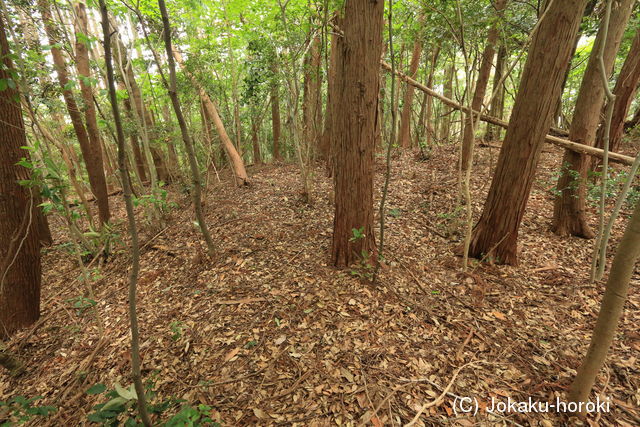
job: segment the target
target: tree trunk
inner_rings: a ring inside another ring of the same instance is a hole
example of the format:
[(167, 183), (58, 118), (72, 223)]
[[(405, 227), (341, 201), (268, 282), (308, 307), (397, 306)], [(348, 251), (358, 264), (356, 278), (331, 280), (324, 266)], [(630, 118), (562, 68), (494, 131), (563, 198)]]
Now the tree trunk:
[(344, 35), (337, 39), (337, 51), (335, 81), (335, 127), (331, 134), (332, 145), (335, 151), (335, 209), (332, 248), (332, 262), (338, 267), (345, 267), (359, 260), (371, 264), (377, 263), (374, 228), (373, 187), (373, 166), (376, 132), (376, 121), (379, 86), (379, 65), (382, 48), (382, 21), (384, 6), (383, 0), (346, 0), (343, 27)]
[(612, 264), (603, 298), (589, 348), (585, 357), (570, 388), (568, 396), (569, 400), (575, 402), (586, 402), (593, 386), (596, 378), (604, 363), (608, 352), (615, 337), (616, 330), (626, 302), (630, 281), (635, 270), (636, 264), (640, 256), (640, 203), (638, 203), (622, 237)]
[(164, 0), (158, 0), (160, 10), (162, 19), (163, 29), (162, 36), (164, 43), (168, 60), (169, 76), (169, 82), (165, 81), (172, 104), (176, 118), (178, 122), (185, 147), (191, 173), (192, 184), (191, 188), (194, 206), (194, 210), (197, 222), (207, 246), (208, 251), (211, 256), (215, 252), (215, 247), (202, 210), (202, 200), (201, 196), (202, 182), (194, 148), (193, 142), (187, 128), (186, 122), (183, 115), (177, 91), (176, 67), (174, 62), (171, 38), (171, 28)]
[(52, 18), (47, 0), (38, 0), (38, 4), (44, 23), (45, 31), (52, 47), (51, 52), (59, 83), (62, 88), (62, 94), (80, 146), (88, 174), (90, 186), (98, 204), (100, 223), (108, 222), (110, 215), (107, 189), (100, 151), (100, 144), (95, 145), (91, 143), (80, 112), (71, 89), (66, 67), (62, 52), (57, 43), (61, 42), (58, 31)]
[[(130, 132), (130, 142), (131, 148), (133, 152), (135, 161), (136, 169), (138, 176), (141, 181), (147, 181), (147, 177), (145, 169), (145, 160), (142, 154), (138, 140), (138, 136), (136, 132)], [(131, 106), (130, 98), (126, 98), (123, 100), (125, 108), (125, 112), (130, 120), (134, 122), (133, 112)], [(124, 84), (121, 83), (119, 89), (125, 89)]]
[(278, 76), (277, 65), (275, 60), (272, 66), (273, 76), (273, 80), (270, 93), (272, 127), (273, 149), (273, 159), (276, 161), (281, 161), (280, 144), (281, 131), (280, 108)]
[[(501, 82), (505, 69), (507, 52), (505, 46), (501, 45), (498, 52), (493, 82), (493, 91), (495, 95), (491, 103), (489, 115), (501, 119), (503, 118), (504, 112), (505, 89), (504, 82)], [(489, 123), (483, 140), (489, 142), (499, 140), (501, 136), (501, 127)], [(496, 93), (496, 88), (498, 89)]]
[(188, 71), (184, 67), (181, 55), (177, 50), (173, 50), (173, 54), (176, 60), (182, 67), (196, 89), (199, 93), (201, 99), (204, 104), (206, 113), (215, 126), (221, 141), (229, 158), (236, 177), (240, 181), (239, 185), (247, 185), (249, 181), (242, 158), (234, 146), (226, 131), (223, 123), (214, 104), (202, 86), (197, 81), (193, 75)]
[(473, 231), (469, 255), (480, 258), (486, 256), (500, 263), (517, 264), (517, 245), (518, 229), (524, 213), (545, 136), (550, 127), (557, 100), (560, 95), (562, 81), (573, 43), (587, 0), (568, 0), (552, 3), (532, 40), (504, 142), (501, 148), (494, 175), (482, 214)]
[[(325, 118), (321, 149), (322, 156), (327, 160), (327, 168), (330, 177), (333, 172), (334, 160), (333, 162), (334, 150), (332, 146), (332, 138), (331, 134), (334, 127), (335, 113), (335, 100), (339, 96), (336, 92), (336, 73), (338, 49), (338, 36), (334, 33), (331, 34), (331, 43), (329, 63), (327, 74), (327, 98), (325, 112)], [(341, 17), (337, 16), (334, 18), (336, 25), (341, 26), (342, 22)]]
[[(486, 46), (483, 53), (471, 106), (473, 110), (481, 111), (485, 95), (495, 54), (495, 46), (498, 39), (498, 23), (494, 22), (488, 34)], [(461, 161), (461, 167), (464, 174), (471, 166), (473, 158), (473, 146), (475, 138), (476, 122), (480, 119), (471, 114), (465, 114), (465, 120), (463, 134)], [(506, 0), (497, 0), (495, 4), (497, 16), (500, 17), (506, 5)]]
[(252, 117), (252, 140), (253, 158), (254, 164), (262, 164), (262, 159), (259, 142), (259, 119), (255, 113)]
[[(443, 110), (442, 119), (440, 138), (441, 142), (445, 143), (449, 141), (451, 122), (451, 117), (455, 111), (452, 108), (446, 107)], [(446, 72), (446, 78), (443, 93), (445, 97), (451, 99), (453, 95), (453, 82), (455, 74), (455, 69), (453, 61)]]
[[(432, 97), (428, 97), (427, 100), (425, 116), (426, 146), (431, 146), (433, 143), (433, 141), (437, 134), (435, 127), (433, 123), (433, 101)], [(436, 46), (434, 49), (433, 55), (431, 59), (431, 67), (429, 71), (429, 76), (427, 82), (427, 87), (432, 87), (438, 58), (440, 51), (440, 46)]]
[[(610, 131), (610, 151), (618, 152), (620, 144), (624, 131), (624, 123), (637, 90), (640, 83), (640, 30), (637, 30), (633, 42), (617, 79), (613, 92), (616, 97)], [(596, 147), (603, 148), (604, 126), (603, 122), (597, 132)]]
[[(598, 55), (601, 44), (606, 43), (603, 60), (607, 77), (611, 74), (623, 34), (631, 13), (635, 0), (622, 0), (613, 4), (608, 32), (604, 25), (600, 26), (581, 84), (569, 134), (569, 140), (594, 147), (596, 133), (604, 100), (604, 92)], [(557, 187), (560, 191), (554, 202), (554, 213), (552, 231), (561, 236), (573, 235), (584, 238), (593, 238), (594, 234), (589, 225), (586, 215), (586, 182), (589, 163), (587, 156), (565, 149)], [(603, 40), (606, 33), (607, 39)]]
[[(406, 85), (406, 88), (403, 101), (403, 106), (398, 137), (397, 144), (404, 149), (410, 148), (410, 131), (412, 111), (412, 104), (414, 92), (414, 87), (410, 85)], [(418, 68), (422, 51), (422, 44), (420, 40), (416, 40), (414, 43), (412, 55), (408, 75), (412, 78), (414, 78)]]
[(304, 125), (303, 134), (307, 144), (316, 151), (321, 144), (318, 137), (321, 124), (321, 83), (320, 66), (321, 54), (320, 37), (317, 35), (311, 42), (311, 46), (305, 59), (303, 103), (303, 119)]
[[(22, 157), (28, 157), (28, 152), (21, 148), (27, 144), (18, 91), (11, 87), (6, 87), (0, 94), (0, 173), (0, 251), (0, 339), (6, 338), (19, 329), (33, 323), (39, 318), (40, 308), (41, 261), (40, 257), (39, 228), (37, 218), (39, 210), (36, 201), (35, 188), (19, 185), (18, 180), (31, 180), (29, 169), (17, 164)], [(0, 15), (0, 52), (1, 56), (0, 79), (7, 81), (15, 78), (16, 71), (12, 63), (3, 20)]]
[(624, 123), (624, 131), (627, 132), (631, 131), (634, 128), (639, 124), (640, 124), (640, 105), (636, 110), (631, 120)]

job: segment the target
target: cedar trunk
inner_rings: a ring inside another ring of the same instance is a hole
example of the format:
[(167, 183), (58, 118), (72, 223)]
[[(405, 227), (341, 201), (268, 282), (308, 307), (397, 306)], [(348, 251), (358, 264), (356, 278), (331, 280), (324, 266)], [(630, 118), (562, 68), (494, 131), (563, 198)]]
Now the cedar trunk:
[[(0, 170), (0, 243), (0, 301), (0, 339), (6, 338), (19, 329), (34, 323), (40, 316), (40, 298), (41, 268), (38, 219), (39, 211), (36, 200), (36, 188), (18, 185), (18, 180), (30, 180), (29, 170), (16, 164), (24, 157), (28, 157), (28, 152), (21, 148), (27, 144), (18, 92), (15, 88), (8, 87), (0, 92)], [(11, 59), (2, 17), (0, 17), (0, 51), (3, 67), (0, 67), (0, 79), (11, 79), (11, 72), (15, 72)]]
[[(490, 111), (489, 115), (496, 118), (501, 119), (503, 118), (504, 105), (504, 82), (501, 82), (505, 69), (507, 52), (505, 46), (501, 45), (498, 52), (493, 82), (493, 91), (495, 95), (491, 101)], [(489, 123), (484, 138), (485, 141), (489, 142), (499, 140), (501, 135), (501, 127)]]
[[(623, 34), (631, 13), (635, 0), (623, 0), (614, 4), (611, 13), (609, 29), (605, 41), (604, 36), (606, 29), (601, 25), (595, 40), (592, 52), (583, 77), (575, 108), (568, 140), (594, 147), (597, 127), (600, 121), (600, 114), (604, 101), (604, 89), (602, 81), (599, 54), (601, 44), (605, 43), (603, 60), (606, 76), (611, 74)], [(586, 238), (592, 238), (594, 234), (589, 225), (586, 215), (586, 183), (589, 161), (587, 156), (570, 150), (565, 150), (561, 166), (557, 188), (561, 191), (554, 201), (554, 213), (552, 231), (561, 236), (571, 235)]]
[[(498, 29), (497, 22), (492, 25), (489, 31), (487, 39), (487, 44), (484, 50), (472, 100), (472, 109), (476, 111), (481, 111), (487, 87), (489, 80), (495, 54), (495, 46), (498, 39)], [(465, 120), (463, 134), (461, 161), (462, 172), (467, 171), (471, 166), (473, 155), (473, 147), (475, 136), (476, 124), (479, 119), (472, 114), (465, 114)], [(501, 15), (506, 4), (506, 0), (498, 0), (495, 7), (498, 15)]]
[[(345, 5), (343, 26), (344, 36), (337, 38), (337, 44), (334, 101), (334, 127), (331, 133), (331, 141), (335, 154), (334, 182), (335, 186), (335, 209), (332, 248), (332, 262), (339, 267), (345, 267), (359, 260), (371, 263), (377, 262), (374, 228), (373, 187), (373, 170), (376, 135), (376, 119), (378, 108), (379, 76), (379, 64), (382, 48), (382, 22), (384, 6), (384, 0), (347, 0)], [(355, 237), (353, 229), (360, 231), (363, 237)]]
[(47, 0), (38, 0), (39, 9), (43, 19), (46, 34), (52, 47), (51, 52), (55, 68), (69, 115), (79, 143), (85, 163), (91, 188), (97, 202), (99, 213), (100, 223), (108, 222), (110, 215), (106, 182), (99, 143), (95, 144), (91, 142), (80, 112), (70, 87), (65, 61), (58, 44), (62, 40), (54, 23)]
[(469, 255), (478, 258), (488, 256), (500, 263), (517, 264), (517, 245), (518, 229), (524, 213), (545, 136), (550, 126), (557, 100), (560, 95), (562, 82), (572, 46), (587, 0), (569, 0), (552, 3), (532, 40), (505, 139), (500, 152), (495, 172), (482, 214), (473, 231)]
[[(400, 125), (400, 128), (398, 136), (398, 145), (404, 148), (409, 148), (410, 144), (410, 127), (412, 112), (412, 106), (414, 91), (414, 87), (410, 85), (406, 85), (406, 88), (403, 101), (403, 106)], [(422, 44), (419, 40), (415, 40), (408, 75), (412, 78), (414, 78), (418, 68), (421, 54), (422, 52)]]
[[(455, 111), (451, 108), (446, 105), (443, 109), (442, 120), (440, 131), (440, 140), (444, 143), (448, 142), (450, 133), (451, 117)], [(453, 62), (446, 72), (446, 80), (444, 86), (444, 96), (452, 100), (453, 90), (453, 81), (455, 74), (455, 68)]]

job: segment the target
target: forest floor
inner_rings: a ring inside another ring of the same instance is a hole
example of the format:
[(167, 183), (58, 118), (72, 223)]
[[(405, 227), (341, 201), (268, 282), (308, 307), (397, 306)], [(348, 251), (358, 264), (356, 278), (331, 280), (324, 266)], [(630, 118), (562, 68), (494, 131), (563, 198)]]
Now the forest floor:
[[(436, 148), (425, 162), (408, 155), (394, 159), (389, 193), (385, 256), (387, 261), (375, 288), (362, 278), (367, 269), (337, 270), (328, 264), (332, 225), (331, 183), (319, 165), (314, 174), (314, 204), (301, 203), (298, 169), (294, 164), (250, 167), (252, 184), (244, 189), (213, 181), (206, 194), (206, 215), (219, 250), (208, 259), (194, 224), (188, 196), (170, 187), (169, 198), (180, 206), (168, 214), (168, 227), (159, 232), (141, 228), (142, 249), (138, 301), (145, 381), (157, 392), (153, 404), (171, 397), (211, 406), (213, 417), (226, 425), (400, 425), (410, 421), (426, 403), (420, 423), (427, 425), (640, 425), (640, 309), (639, 276), (634, 276), (630, 296), (603, 374), (599, 377), (594, 391), (612, 401), (610, 410), (581, 421), (554, 412), (535, 414), (489, 414), (485, 409), (494, 400), (554, 402), (563, 398), (588, 345), (605, 284), (589, 284), (592, 241), (558, 237), (549, 231), (553, 197), (550, 191), (562, 152), (547, 145), (519, 235), (520, 263), (518, 267), (473, 263), (468, 274), (461, 273), (461, 258), (454, 255), (464, 212), (456, 211), (456, 148), (450, 145)], [(130, 358), (127, 307), (127, 274), (131, 258), (121, 250), (111, 255), (94, 281), (96, 310), (105, 327), (102, 333), (92, 311), (74, 307), (86, 293), (61, 220), (51, 219), (56, 245), (46, 251), (43, 263), (42, 320), (5, 344), (26, 362), (27, 373), (15, 379), (0, 371), (0, 401), (13, 396), (44, 396), (39, 403), (59, 408), (51, 417), (32, 421), (40, 425), (84, 425), (93, 406), (106, 401), (105, 395), (89, 395), (84, 392), (96, 383), (129, 385)], [(473, 180), (474, 216), (480, 213), (499, 150), (479, 147)], [(476, 398), (480, 406), (477, 416), (459, 413), (454, 396)], [(113, 196), (116, 228), (127, 244), (122, 197)], [(610, 254), (614, 252), (624, 224), (620, 220), (614, 231)], [(378, 157), (376, 188), (381, 188), (384, 158)]]

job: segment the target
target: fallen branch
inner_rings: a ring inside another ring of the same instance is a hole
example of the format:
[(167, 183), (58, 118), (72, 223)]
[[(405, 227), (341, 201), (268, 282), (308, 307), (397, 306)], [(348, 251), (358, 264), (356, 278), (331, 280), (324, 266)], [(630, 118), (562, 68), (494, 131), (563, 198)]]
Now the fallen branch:
[[(574, 142), (566, 139), (551, 135), (545, 135), (545, 142), (550, 143), (575, 152), (601, 158), (604, 156), (604, 151), (598, 148)], [(407, 83), (427, 94), (442, 101), (445, 104), (451, 107), (462, 111), (469, 112), (469, 108), (461, 105), (455, 101), (442, 95), (430, 88), (420, 83), (401, 72), (397, 71), (394, 73)], [(485, 114), (481, 114), (477, 111), (473, 111), (474, 115), (479, 116), (480, 120), (508, 129), (510, 123)], [(619, 153), (609, 152), (609, 160), (629, 166), (633, 164), (633, 158)], [(385, 62), (381, 61), (382, 68), (388, 71), (391, 71), (391, 66)], [(553, 129), (554, 134), (561, 131)]]

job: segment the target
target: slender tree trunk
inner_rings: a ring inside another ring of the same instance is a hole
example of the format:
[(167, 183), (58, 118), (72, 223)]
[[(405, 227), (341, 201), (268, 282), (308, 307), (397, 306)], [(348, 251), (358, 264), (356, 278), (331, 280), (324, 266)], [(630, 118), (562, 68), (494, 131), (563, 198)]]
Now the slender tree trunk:
[(504, 142), (501, 149), (493, 178), (482, 214), (473, 231), (469, 255), (480, 258), (486, 256), (500, 263), (517, 264), (517, 245), (518, 229), (524, 213), (545, 136), (550, 127), (557, 100), (560, 95), (562, 81), (573, 43), (587, 0), (567, 0), (551, 3), (532, 40)]
[[(327, 99), (325, 111), (325, 118), (321, 150), (323, 156), (327, 161), (328, 176), (332, 176), (334, 163), (333, 161), (334, 151), (332, 144), (332, 138), (331, 134), (334, 127), (335, 115), (335, 100), (339, 96), (336, 92), (336, 73), (338, 49), (338, 36), (334, 33), (331, 34), (331, 43), (327, 81)], [(341, 26), (342, 20), (337, 16), (333, 19), (336, 21), (336, 25)]]
[(332, 248), (332, 262), (339, 267), (345, 267), (359, 260), (373, 264), (377, 262), (374, 228), (373, 187), (373, 159), (375, 147), (377, 106), (379, 87), (379, 64), (382, 48), (382, 23), (384, 4), (383, 0), (346, 0), (343, 27), (344, 35), (337, 40), (336, 76), (335, 85), (335, 127), (331, 134), (332, 145), (335, 150), (335, 209)]
[[(628, 54), (617, 79), (613, 92), (616, 97), (611, 125), (610, 144), (610, 150), (616, 153), (619, 149), (624, 130), (624, 124), (632, 102), (640, 84), (640, 29), (637, 31)], [(597, 132), (596, 147), (603, 149), (604, 125), (603, 122)]]
[[(607, 77), (612, 73), (615, 60), (626, 25), (630, 17), (635, 0), (622, 0), (615, 3), (612, 9), (609, 30), (601, 25), (595, 40), (592, 52), (584, 74), (577, 100), (569, 135), (569, 140), (583, 144), (593, 146), (604, 100), (604, 91), (598, 54), (601, 44), (605, 42), (605, 51), (603, 59)], [(558, 187), (560, 194), (555, 198), (552, 231), (561, 236), (571, 235), (586, 238), (593, 238), (594, 234), (589, 225), (586, 215), (586, 184), (589, 162), (588, 157), (570, 150), (565, 150), (561, 166)], [(606, 33), (607, 40), (603, 40)]]
[(147, 411), (145, 391), (142, 381), (141, 362), (139, 343), (139, 333), (137, 313), (137, 281), (139, 270), (139, 247), (137, 230), (131, 194), (132, 194), (129, 175), (125, 157), (125, 140), (118, 105), (116, 92), (115, 79), (112, 62), (111, 45), (111, 36), (106, 5), (104, 0), (99, 0), (102, 20), (103, 37), (109, 94), (116, 128), (118, 151), (118, 160), (128, 221), (128, 229), (131, 239), (132, 267), (129, 274), (128, 308), (131, 336), (131, 348), (132, 378), (137, 397), (137, 406), (140, 417), (144, 425), (148, 427), (152, 425)]
[[(489, 115), (497, 118), (502, 119), (504, 114), (504, 109), (505, 91), (504, 82), (501, 82), (505, 70), (507, 51), (505, 46), (501, 45), (498, 52), (493, 82), (493, 90), (495, 95), (491, 102), (490, 111)], [(483, 140), (489, 142), (499, 140), (501, 136), (501, 127), (489, 123)], [(498, 89), (496, 93), (496, 88), (499, 85)]]
[[(406, 85), (406, 87), (403, 102), (403, 107), (401, 116), (400, 127), (397, 144), (404, 149), (410, 148), (410, 131), (412, 111), (412, 107), (414, 91), (414, 87), (410, 85)], [(408, 74), (412, 78), (414, 78), (419, 66), (421, 53), (422, 53), (422, 44), (420, 40), (415, 40)]]
[[(451, 118), (454, 112), (453, 108), (445, 107), (443, 108), (442, 121), (440, 131), (440, 140), (445, 143), (449, 141), (451, 126)], [(446, 98), (452, 99), (453, 95), (453, 82), (456, 71), (453, 61), (452, 64), (447, 68), (443, 93)]]
[(194, 86), (199, 93), (201, 99), (205, 106), (205, 111), (209, 118), (214, 124), (222, 143), (229, 158), (236, 177), (240, 181), (239, 185), (247, 185), (249, 181), (242, 158), (234, 146), (226, 131), (223, 123), (214, 104), (202, 86), (197, 81), (193, 75), (189, 71), (184, 68), (182, 58), (178, 51), (174, 49), (173, 55), (178, 63), (183, 69), (192, 82)]
[[(434, 138), (436, 138), (437, 133), (433, 121), (433, 101), (432, 97), (428, 97), (427, 102), (425, 115), (425, 119), (426, 143), (427, 146), (432, 146)], [(431, 59), (431, 67), (429, 71), (429, 76), (427, 82), (427, 86), (432, 88), (438, 58), (440, 51), (440, 46), (436, 46), (434, 49), (432, 58)]]
[(281, 161), (280, 145), (281, 129), (280, 110), (279, 87), (278, 80), (279, 82), (277, 63), (274, 61), (272, 65), (273, 79), (270, 92), (271, 113), (273, 148), (273, 159), (276, 161)]
[[(52, 45), (51, 52), (54, 64), (67, 108), (72, 123), (82, 152), (89, 178), (89, 182), (97, 202), (99, 213), (100, 222), (105, 223), (109, 221), (110, 215), (107, 188), (99, 145), (92, 144), (86, 129), (80, 112), (71, 89), (66, 67), (62, 52), (57, 43), (61, 42), (60, 36), (53, 20), (47, 0), (38, 0), (38, 4), (44, 23), (45, 30), (50, 44)], [(90, 104), (94, 105), (92, 99)]]
[(311, 45), (305, 60), (303, 100), (303, 119), (304, 125), (303, 134), (307, 144), (313, 147), (314, 151), (318, 151), (321, 144), (319, 141), (319, 135), (321, 124), (321, 84), (322, 84), (320, 72), (321, 55), (321, 41), (319, 35), (311, 41)]
[[(475, 86), (475, 91), (472, 99), (471, 108), (479, 112), (482, 108), (487, 86), (488, 84), (495, 54), (495, 46), (498, 39), (498, 22), (494, 22), (488, 34), (487, 40), (487, 44), (484, 50), (478, 75)], [(473, 158), (473, 145), (475, 141), (475, 136), (476, 124), (479, 119), (472, 114), (464, 114), (465, 119), (463, 135), (461, 162), (461, 168), (463, 173), (470, 169)], [(506, 0), (497, 0), (495, 4), (497, 16), (501, 16), (506, 4)]]
[(252, 120), (252, 140), (253, 158), (254, 164), (262, 164), (262, 159), (259, 142), (259, 126), (258, 119), (254, 113)]
[(185, 146), (191, 172), (192, 184), (192, 192), (195, 215), (210, 254), (214, 253), (215, 247), (211, 235), (208, 229), (202, 209), (202, 202), (201, 191), (202, 187), (200, 173), (198, 166), (193, 142), (189, 134), (185, 120), (182, 112), (177, 91), (177, 86), (176, 69), (173, 54), (171, 38), (171, 29), (169, 19), (164, 0), (158, 0), (159, 7), (161, 12), (163, 27), (163, 35), (164, 43), (168, 60), (169, 76), (169, 80), (167, 83), (167, 88), (180, 129)]
[[(28, 152), (21, 148), (27, 144), (18, 91), (11, 87), (6, 87), (0, 94), (0, 172), (0, 250), (0, 339), (6, 338), (19, 329), (34, 323), (40, 317), (40, 298), (41, 268), (38, 217), (39, 213), (34, 192), (38, 189), (19, 185), (18, 181), (31, 179), (29, 170), (17, 164), (24, 157), (28, 157)], [(15, 79), (15, 69), (11, 60), (3, 19), (0, 15), (0, 60), (3, 65), (0, 69), (0, 80)]]
[(640, 203), (638, 203), (622, 237), (612, 264), (603, 298), (589, 348), (585, 357), (570, 388), (568, 396), (569, 400), (575, 402), (586, 402), (597, 377), (605, 361), (608, 352), (615, 337), (616, 330), (622, 315), (628, 292), (631, 279), (635, 270), (636, 264), (640, 256)]
[[(137, 132), (130, 132), (130, 143), (132, 151), (134, 155), (136, 170), (141, 181), (147, 181), (147, 177), (145, 169), (145, 161), (138, 141), (138, 137)], [(125, 112), (132, 122), (134, 121), (133, 112), (131, 107), (131, 103), (129, 97), (124, 99)], [(125, 89), (124, 84), (120, 84), (120, 89)]]

